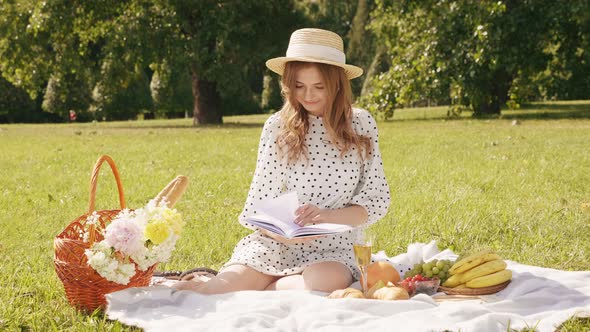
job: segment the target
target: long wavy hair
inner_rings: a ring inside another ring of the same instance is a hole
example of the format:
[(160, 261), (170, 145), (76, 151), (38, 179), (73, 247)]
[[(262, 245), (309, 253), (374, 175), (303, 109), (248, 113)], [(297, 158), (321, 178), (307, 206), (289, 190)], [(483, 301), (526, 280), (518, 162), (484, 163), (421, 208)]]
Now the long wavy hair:
[(307, 160), (307, 147), (305, 143), (305, 136), (309, 129), (308, 113), (297, 100), (295, 95), (296, 75), (297, 71), (303, 68), (314, 66), (319, 69), (323, 84), (328, 96), (327, 108), (322, 115), (324, 126), (331, 142), (339, 149), (341, 158), (352, 149), (356, 149), (361, 159), (367, 158), (370, 154), (371, 148), (371, 142), (370, 138), (356, 133), (352, 126), (352, 92), (350, 82), (346, 76), (344, 70), (340, 67), (319, 63), (301, 62), (293, 61), (287, 63), (281, 80), (281, 85), (284, 104), (281, 110), (281, 130), (277, 138), (277, 144), (280, 156), (287, 156), (288, 164), (294, 164), (302, 155)]

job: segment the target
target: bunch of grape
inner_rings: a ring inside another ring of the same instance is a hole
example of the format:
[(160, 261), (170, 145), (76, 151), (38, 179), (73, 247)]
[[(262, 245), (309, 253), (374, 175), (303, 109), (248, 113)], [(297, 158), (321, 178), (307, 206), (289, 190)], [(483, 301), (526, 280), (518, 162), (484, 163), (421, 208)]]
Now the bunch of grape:
[(426, 263), (422, 262), (414, 265), (413, 268), (405, 273), (404, 278), (413, 277), (419, 275), (429, 278), (437, 277), (441, 280), (441, 284), (448, 279), (449, 275), (448, 271), (453, 264), (453, 262), (449, 260), (436, 260), (436, 259)]

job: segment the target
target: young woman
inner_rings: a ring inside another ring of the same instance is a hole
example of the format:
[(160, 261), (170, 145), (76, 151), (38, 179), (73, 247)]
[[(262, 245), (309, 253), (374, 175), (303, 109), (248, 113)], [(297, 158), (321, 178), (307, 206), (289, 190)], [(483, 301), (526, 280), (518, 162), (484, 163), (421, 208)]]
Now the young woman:
[(341, 234), (294, 240), (289, 240), (255, 228), (244, 221), (245, 217), (255, 213), (257, 204), (287, 192), (296, 191), (301, 205), (296, 212), (296, 223), (301, 225), (326, 222), (356, 226), (364, 226), (375, 222), (386, 214), (390, 201), (390, 192), (384, 174), (378, 143), (377, 125), (369, 113), (360, 109), (353, 109), (350, 80), (362, 74), (362, 69), (345, 63), (342, 39), (335, 33), (319, 29), (300, 29), (292, 34), (286, 56), (267, 60), (266, 67), (282, 76), (281, 83), (285, 106), (267, 120), (262, 131), (258, 152), (257, 166), (244, 209), (239, 219), (241, 224), (255, 230), (237, 244), (232, 256), (217, 276), (178, 282), (174, 287), (178, 289), (187, 289), (206, 294), (222, 293), (241, 290), (265, 290), (304, 289), (328, 292), (347, 287), (359, 276), (352, 249), (353, 241), (362, 227)]

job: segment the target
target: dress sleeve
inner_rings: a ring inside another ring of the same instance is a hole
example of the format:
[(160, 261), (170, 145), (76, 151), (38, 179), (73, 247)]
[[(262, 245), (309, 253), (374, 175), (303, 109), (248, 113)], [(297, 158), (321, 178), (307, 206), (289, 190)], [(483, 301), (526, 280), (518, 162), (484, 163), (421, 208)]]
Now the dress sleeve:
[(366, 209), (368, 216), (368, 224), (374, 223), (386, 215), (391, 201), (389, 186), (386, 180), (384, 172), (381, 154), (379, 149), (378, 132), (376, 122), (369, 112), (362, 110), (354, 110), (358, 112), (358, 116), (355, 120), (356, 132), (371, 139), (371, 154), (364, 160), (359, 182), (355, 190), (351, 203), (362, 206)]
[(261, 135), (258, 150), (256, 167), (244, 208), (239, 218), (240, 224), (255, 231), (256, 227), (244, 221), (246, 217), (256, 213), (256, 206), (263, 200), (275, 198), (282, 193), (286, 178), (285, 164), (280, 160), (275, 142), (280, 128), (280, 114), (275, 112), (265, 123)]

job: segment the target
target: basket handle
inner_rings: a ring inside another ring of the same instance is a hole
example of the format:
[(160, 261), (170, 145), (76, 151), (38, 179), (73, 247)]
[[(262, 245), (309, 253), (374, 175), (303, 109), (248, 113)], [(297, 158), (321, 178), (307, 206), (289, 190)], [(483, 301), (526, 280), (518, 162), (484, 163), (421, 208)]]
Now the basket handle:
[(94, 166), (91, 177), (90, 188), (90, 192), (88, 212), (90, 215), (95, 209), (95, 204), (97, 184), (98, 176), (100, 169), (102, 165), (105, 161), (109, 164), (114, 175), (117, 185), (120, 205), (121, 209), (125, 209), (126, 205), (124, 195), (122, 183), (120, 177), (119, 172), (113, 160), (110, 156), (106, 155), (102, 155), (97, 161)]

